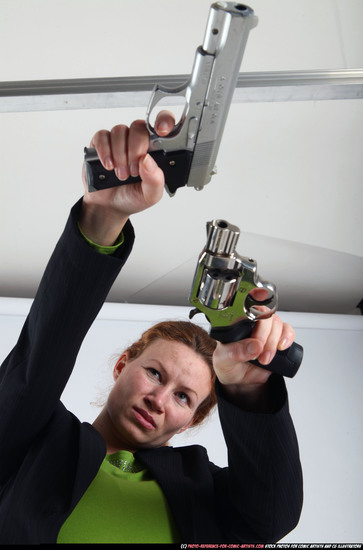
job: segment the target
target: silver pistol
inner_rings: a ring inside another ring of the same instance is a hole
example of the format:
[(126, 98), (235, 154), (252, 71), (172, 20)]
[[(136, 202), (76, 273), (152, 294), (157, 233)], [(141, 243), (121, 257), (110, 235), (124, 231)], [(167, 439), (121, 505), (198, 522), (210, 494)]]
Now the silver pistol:
[[(235, 88), (245, 48), (250, 30), (257, 25), (258, 20), (251, 8), (241, 3), (220, 1), (211, 5), (203, 45), (197, 48), (191, 75), (185, 85), (175, 89), (168, 89), (157, 84), (153, 91), (146, 113), (146, 122), (150, 135), (150, 143), (149, 152), (163, 171), (165, 179), (165, 188), (171, 197), (179, 187), (189, 186), (201, 191), (216, 171), (215, 164), (225, 124)], [(151, 112), (161, 100), (173, 96), (181, 96), (185, 98), (184, 109), (180, 119), (170, 134), (165, 137), (159, 137), (150, 121)], [(140, 181), (139, 177), (131, 177), (124, 181), (119, 180), (113, 171), (107, 171), (101, 164), (94, 148), (84, 148), (89, 192)]]

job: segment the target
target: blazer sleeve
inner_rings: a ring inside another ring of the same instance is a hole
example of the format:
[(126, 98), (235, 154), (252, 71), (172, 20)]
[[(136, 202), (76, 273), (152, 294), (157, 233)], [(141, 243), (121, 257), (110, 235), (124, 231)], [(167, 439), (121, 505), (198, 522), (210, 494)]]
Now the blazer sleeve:
[(241, 540), (239, 533), (242, 527), (244, 535), (243, 539), (247, 542), (276, 542), (297, 526), (300, 516), (303, 499), (303, 482), (297, 438), (289, 410), (287, 393), (284, 380), (281, 376), (273, 374), (269, 380), (270, 390), (275, 399), (276, 407), (275, 412), (271, 414), (245, 412), (224, 398), (222, 388), (217, 382), (218, 407), (221, 423), (228, 451), (228, 468), (217, 470), (215, 476), (220, 512), (229, 533), (233, 533), (236, 540)]
[(0, 482), (4, 482), (20, 464), (28, 447), (44, 428), (58, 403), (61, 395), (73, 369), (82, 341), (104, 302), (110, 289), (131, 251), (134, 240), (134, 231), (129, 221), (124, 228), (124, 243), (114, 255), (108, 256), (100, 254), (90, 247), (80, 234), (77, 225), (78, 216), (82, 202), (82, 198), (72, 209), (64, 230), (48, 263), (29, 313), (17, 343), (4, 362), (0, 369)]

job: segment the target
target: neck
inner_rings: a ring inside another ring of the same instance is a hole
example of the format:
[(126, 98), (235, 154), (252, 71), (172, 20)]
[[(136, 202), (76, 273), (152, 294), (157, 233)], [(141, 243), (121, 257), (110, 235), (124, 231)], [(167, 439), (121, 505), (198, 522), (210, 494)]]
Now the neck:
[(112, 454), (118, 451), (122, 450), (126, 450), (133, 453), (137, 450), (128, 445), (126, 441), (122, 441), (119, 436), (115, 434), (111, 421), (109, 417), (106, 409), (103, 409), (96, 419), (94, 421), (92, 425), (100, 434), (104, 440), (106, 445), (106, 454)]

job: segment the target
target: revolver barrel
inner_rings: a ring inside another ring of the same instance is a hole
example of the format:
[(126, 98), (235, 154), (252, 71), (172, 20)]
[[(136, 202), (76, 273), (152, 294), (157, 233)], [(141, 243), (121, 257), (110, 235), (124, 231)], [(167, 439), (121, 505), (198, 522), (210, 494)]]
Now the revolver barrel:
[(239, 228), (223, 220), (214, 220), (207, 223), (207, 235), (206, 250), (211, 253), (217, 255), (232, 255), (235, 251), (236, 246), (240, 233)]

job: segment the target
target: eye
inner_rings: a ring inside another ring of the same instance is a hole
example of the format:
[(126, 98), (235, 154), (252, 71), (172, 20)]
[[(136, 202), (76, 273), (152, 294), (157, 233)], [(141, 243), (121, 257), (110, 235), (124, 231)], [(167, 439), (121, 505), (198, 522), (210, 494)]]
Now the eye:
[(177, 395), (177, 399), (183, 403), (188, 404), (189, 404), (190, 400), (189, 401), (189, 396), (184, 392), (177, 392), (176, 397)]
[(161, 376), (159, 372), (155, 369), (150, 367), (151, 368), (147, 368), (147, 370), (149, 374), (151, 377), (156, 379), (160, 381), (161, 380)]

